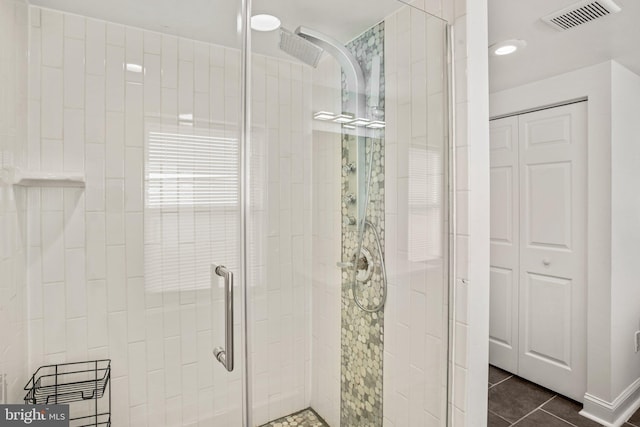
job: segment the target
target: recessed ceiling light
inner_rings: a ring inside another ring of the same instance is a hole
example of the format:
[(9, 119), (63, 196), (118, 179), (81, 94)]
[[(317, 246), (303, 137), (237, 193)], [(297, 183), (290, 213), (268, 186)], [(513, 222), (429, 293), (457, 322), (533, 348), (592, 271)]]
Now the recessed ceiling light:
[(490, 53), (495, 56), (501, 56), (508, 55), (514, 53), (518, 50), (526, 47), (526, 41), (522, 40), (512, 39), (513, 40), (508, 40), (494, 44), (489, 47)]
[(253, 30), (266, 32), (275, 30), (279, 28), (281, 24), (280, 19), (275, 16), (267, 14), (259, 14), (251, 17), (251, 27)]

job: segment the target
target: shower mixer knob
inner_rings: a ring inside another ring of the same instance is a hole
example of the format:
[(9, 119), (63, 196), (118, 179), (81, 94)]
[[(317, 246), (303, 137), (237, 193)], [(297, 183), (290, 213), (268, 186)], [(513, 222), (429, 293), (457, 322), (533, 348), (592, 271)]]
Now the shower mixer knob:
[(356, 167), (354, 163), (350, 163), (344, 166), (343, 167), (343, 172), (347, 175), (356, 171)]
[(346, 215), (343, 221), (345, 226), (352, 226), (356, 224), (356, 222), (357, 222), (355, 217), (351, 216), (348, 215), (347, 217)]
[(346, 204), (354, 204), (356, 201), (356, 196), (353, 194), (347, 194), (349, 195), (345, 196), (345, 200), (344, 198)]

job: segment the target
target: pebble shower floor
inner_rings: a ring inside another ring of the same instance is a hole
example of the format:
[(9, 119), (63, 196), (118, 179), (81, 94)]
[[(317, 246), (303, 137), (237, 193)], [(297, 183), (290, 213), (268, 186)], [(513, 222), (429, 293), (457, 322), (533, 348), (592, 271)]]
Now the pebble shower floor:
[(283, 427), (287, 426), (310, 427), (328, 427), (328, 424), (320, 417), (310, 407), (302, 411), (270, 422), (261, 427)]

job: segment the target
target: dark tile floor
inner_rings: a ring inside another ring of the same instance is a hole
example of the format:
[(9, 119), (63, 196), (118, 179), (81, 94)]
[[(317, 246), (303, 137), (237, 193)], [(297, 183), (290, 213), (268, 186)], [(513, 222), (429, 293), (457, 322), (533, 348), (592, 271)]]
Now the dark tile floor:
[[(509, 426), (524, 427), (601, 427), (599, 424), (579, 415), (582, 405), (537, 385), (490, 365), (489, 370), (489, 398), (488, 427), (505, 427)], [(623, 427), (640, 427), (640, 410), (638, 410)]]

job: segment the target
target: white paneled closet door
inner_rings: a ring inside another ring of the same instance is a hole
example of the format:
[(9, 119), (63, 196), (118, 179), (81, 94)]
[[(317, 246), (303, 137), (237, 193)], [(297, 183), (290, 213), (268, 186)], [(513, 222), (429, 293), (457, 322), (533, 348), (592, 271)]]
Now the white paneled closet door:
[(490, 237), (491, 248), (490, 261), (490, 361), (494, 365), (511, 372), (518, 372), (518, 317), (519, 295), (518, 287), (519, 277), (519, 229), (518, 206), (519, 200), (518, 117), (508, 117), (491, 122), (490, 147), (491, 152), (490, 191), (491, 220)]
[[(586, 102), (533, 112), (492, 122), (492, 172), (491, 321), (491, 363), (581, 402), (586, 388), (586, 195), (587, 143)], [(507, 134), (511, 135), (512, 155), (503, 154), (496, 148), (507, 144)], [(501, 244), (507, 234), (505, 230), (511, 230), (513, 245)], [(516, 171), (507, 185), (507, 169)], [(509, 264), (514, 258), (518, 262)]]

